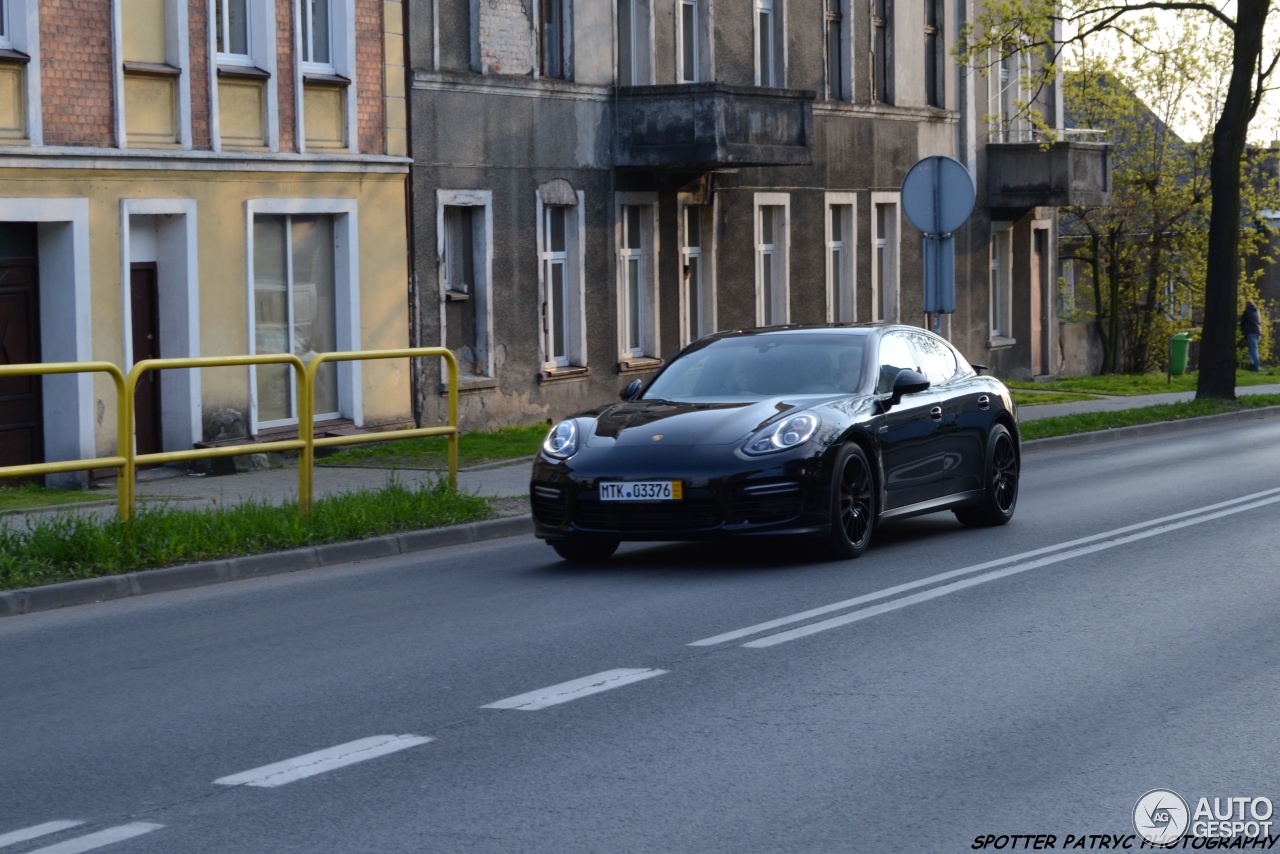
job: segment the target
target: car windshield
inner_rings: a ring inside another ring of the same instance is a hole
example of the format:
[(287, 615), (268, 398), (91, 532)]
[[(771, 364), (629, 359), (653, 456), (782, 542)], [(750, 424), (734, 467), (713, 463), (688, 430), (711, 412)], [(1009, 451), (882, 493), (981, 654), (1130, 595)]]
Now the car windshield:
[(775, 335), (748, 335), (720, 338), (687, 350), (654, 379), (641, 398), (691, 402), (716, 402), (754, 400), (785, 395), (859, 393), (864, 381), (864, 335), (816, 333), (788, 333)]

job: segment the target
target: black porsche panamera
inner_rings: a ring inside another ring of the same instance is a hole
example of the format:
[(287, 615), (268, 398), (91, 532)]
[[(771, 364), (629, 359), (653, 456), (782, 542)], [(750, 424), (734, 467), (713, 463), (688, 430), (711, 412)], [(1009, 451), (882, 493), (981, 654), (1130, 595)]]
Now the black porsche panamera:
[(530, 493), (535, 532), (568, 561), (607, 560), (622, 541), (666, 541), (759, 536), (803, 537), (832, 558), (861, 556), (880, 521), (947, 510), (968, 526), (1002, 525), (1013, 517), (1018, 495), (1020, 448), (1016, 409), (1005, 385), (970, 365), (946, 340), (917, 327), (877, 324), (772, 327), (716, 333), (688, 346), (645, 385), (633, 380), (619, 402), (580, 412), (552, 427), (533, 465)]

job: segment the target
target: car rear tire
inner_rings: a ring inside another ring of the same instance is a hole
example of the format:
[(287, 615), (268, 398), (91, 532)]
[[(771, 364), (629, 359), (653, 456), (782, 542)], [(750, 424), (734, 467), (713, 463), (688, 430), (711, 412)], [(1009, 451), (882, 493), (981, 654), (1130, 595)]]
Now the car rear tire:
[(876, 523), (876, 491), (870, 465), (864, 452), (857, 444), (845, 443), (838, 451), (832, 468), (831, 501), (831, 527), (826, 550), (830, 557), (837, 559), (857, 558), (866, 550)]
[(956, 509), (953, 513), (963, 525), (971, 527), (988, 527), (1006, 524), (1013, 517), (1017, 502), (1019, 478), (1019, 455), (1012, 436), (1006, 427), (996, 424), (989, 435), (985, 468), (984, 491), (981, 505)]
[(591, 563), (607, 561), (618, 548), (620, 542), (616, 539), (599, 537), (581, 537), (579, 538), (550, 540), (549, 544), (563, 560), (576, 563)]

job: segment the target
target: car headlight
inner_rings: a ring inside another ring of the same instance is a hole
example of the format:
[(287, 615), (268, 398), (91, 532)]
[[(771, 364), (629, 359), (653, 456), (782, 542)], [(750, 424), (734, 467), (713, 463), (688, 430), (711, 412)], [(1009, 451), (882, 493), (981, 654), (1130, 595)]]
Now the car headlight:
[(566, 459), (575, 454), (578, 448), (578, 431), (576, 423), (572, 420), (564, 420), (551, 429), (543, 443), (542, 448), (543, 452), (549, 456), (558, 459)]
[(751, 455), (758, 455), (776, 452), (796, 447), (811, 439), (820, 425), (820, 419), (814, 412), (806, 411), (790, 415), (754, 435), (743, 447), (744, 452)]

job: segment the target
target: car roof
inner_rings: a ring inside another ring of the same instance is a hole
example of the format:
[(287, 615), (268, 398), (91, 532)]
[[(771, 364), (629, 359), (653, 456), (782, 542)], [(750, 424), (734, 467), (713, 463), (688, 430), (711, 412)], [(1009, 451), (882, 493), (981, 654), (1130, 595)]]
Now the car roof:
[(795, 324), (755, 327), (719, 331), (708, 335), (699, 340), (706, 342), (726, 338), (750, 336), (804, 334), (818, 333), (868, 336), (875, 333), (897, 328), (925, 331), (918, 328), (882, 322)]

